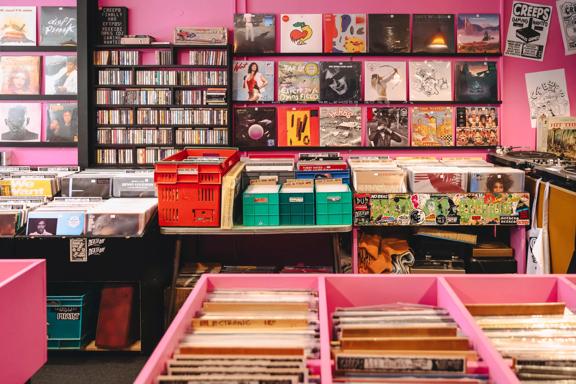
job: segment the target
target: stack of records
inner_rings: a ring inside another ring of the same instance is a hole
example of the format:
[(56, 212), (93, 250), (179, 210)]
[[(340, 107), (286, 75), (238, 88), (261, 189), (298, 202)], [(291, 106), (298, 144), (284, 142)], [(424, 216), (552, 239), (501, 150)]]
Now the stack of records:
[(45, 203), (45, 198), (40, 197), (34, 198), (2, 197), (0, 197), (0, 237), (8, 237), (15, 236), (25, 225), (28, 218), (29, 212), (35, 208), (40, 206)]
[(441, 165), (440, 160), (434, 157), (396, 157), (396, 162), (399, 167), (404, 168), (410, 166), (417, 166), (421, 165), (430, 166)]
[(358, 193), (403, 193), (407, 192), (405, 171), (397, 166), (396, 162), (386, 157), (351, 157), (348, 161), (352, 174), (354, 190)]
[(117, 197), (128, 197), (132, 198), (141, 197), (156, 197), (156, 192), (153, 171), (140, 169), (136, 170), (126, 169), (88, 169), (84, 171), (67, 177), (62, 180), (62, 196), (69, 197), (100, 197), (104, 198)]
[(149, 221), (154, 215), (157, 209), (157, 199), (153, 198), (111, 198), (96, 206), (89, 209), (87, 215), (86, 234), (89, 236), (139, 236), (143, 234)]
[(87, 198), (75, 198), (58, 197), (44, 205), (40, 206), (28, 214), (27, 229), (26, 235), (31, 236), (80, 236), (85, 234), (86, 213), (90, 209), (102, 203), (102, 199), (97, 197)]
[(441, 160), (442, 165), (448, 166), (465, 167), (494, 167), (494, 164), (487, 162), (483, 158), (479, 157), (443, 157)]
[(76, 172), (76, 167), (43, 167), (35, 169), (20, 169), (20, 167), (6, 167), (1, 171), (0, 182), (0, 195), (7, 196), (34, 197), (38, 196), (51, 198), (57, 194), (61, 188), (61, 179)]
[(318, 299), (317, 292), (301, 290), (216, 290), (207, 294), (201, 309), (191, 323), (191, 329), (181, 340), (175, 354), (167, 363), (166, 374), (158, 377), (157, 383), (270, 383), (293, 384), (319, 382), (319, 378), (308, 372), (308, 360), (319, 358), (319, 338)]
[(409, 166), (406, 169), (408, 173), (409, 182), (411, 191), (417, 193), (459, 193), (467, 191), (468, 183), (468, 174), (464, 169), (456, 167)]
[(262, 158), (246, 157), (241, 159), (245, 164), (246, 170), (247, 172), (256, 171), (294, 171), (294, 158)]
[(488, 375), (472, 374), (468, 366), (468, 362), (478, 361), (478, 356), (448, 311), (442, 308), (418, 304), (408, 304), (401, 303), (376, 306), (348, 308), (336, 308), (332, 315), (332, 353), (335, 365), (335, 383), (440, 383), (482, 383), (488, 380)]

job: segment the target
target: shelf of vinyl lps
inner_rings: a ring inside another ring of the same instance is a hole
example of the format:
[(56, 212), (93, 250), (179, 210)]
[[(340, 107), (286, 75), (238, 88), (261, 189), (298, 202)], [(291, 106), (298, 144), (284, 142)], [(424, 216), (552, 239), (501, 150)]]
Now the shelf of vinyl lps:
[(344, 233), (352, 231), (352, 225), (319, 225), (297, 226), (250, 226), (236, 225), (230, 229), (222, 228), (177, 227), (161, 227), (161, 233), (167, 235), (256, 235), (309, 234), (332, 233)]
[(207, 45), (175, 44), (169, 44), (128, 44), (106, 45), (99, 44), (94, 46), (94, 50), (119, 49), (196, 49), (203, 50), (201, 49), (210, 50), (224, 50), (228, 49), (228, 45)]
[(0, 52), (77, 52), (77, 46), (0, 46)]
[(10, 101), (73, 101), (77, 100), (77, 95), (0, 95), (0, 100), (5, 101), (3, 100)]
[(461, 58), (488, 58), (501, 57), (503, 53), (428, 53), (410, 52), (388, 53), (369, 52), (357, 53), (320, 52), (303, 52), (299, 53), (295, 52), (282, 52), (260, 53), (249, 53), (235, 52), (232, 56), (241, 58), (248, 57), (322, 57), (326, 56), (343, 57), (351, 58), (356, 57), (424, 57), (431, 58), (440, 57), (444, 58), (448, 57)]
[(273, 151), (328, 151), (376, 151), (384, 153), (388, 151), (418, 151), (441, 150), (453, 150), (457, 151), (468, 150), (493, 150), (497, 148), (497, 146), (424, 146), (384, 147), (356, 146), (307, 146), (257, 147), (245, 147), (236, 145), (241, 151), (260, 151), (264, 152)]
[(305, 101), (263, 101), (259, 102), (241, 101), (233, 101), (234, 107), (241, 107), (246, 106), (257, 107), (260, 105), (270, 106), (279, 105), (283, 106), (292, 104), (297, 105), (305, 105), (330, 106), (349, 107), (359, 106), (372, 107), (376, 107), (392, 105), (425, 105), (468, 106), (484, 106), (501, 105), (503, 101), (475, 102), (453, 101), (438, 101), (434, 100), (430, 101), (410, 101), (405, 101), (372, 102), (367, 101), (361, 102), (341, 102)]

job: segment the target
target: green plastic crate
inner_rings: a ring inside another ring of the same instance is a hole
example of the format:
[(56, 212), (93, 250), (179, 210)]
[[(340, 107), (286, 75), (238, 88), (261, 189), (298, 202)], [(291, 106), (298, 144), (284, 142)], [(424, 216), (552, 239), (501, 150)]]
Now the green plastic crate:
[(97, 308), (96, 295), (90, 291), (73, 295), (53, 295), (47, 296), (48, 349), (75, 348), (80, 348), (84, 346), (95, 333), (95, 329), (97, 313)]
[[(332, 184), (328, 184), (324, 185), (316, 185), (316, 223), (319, 225), (352, 225), (352, 194), (348, 185), (346, 184), (337, 185), (336, 187)], [(338, 191), (327, 191), (335, 188), (340, 190)]]
[(289, 192), (289, 189), (282, 188), (280, 192), (280, 225), (315, 225), (314, 193), (314, 188), (313, 186), (307, 191)]
[(259, 186), (255, 185), (251, 185), (243, 192), (243, 225), (248, 226), (277, 226), (280, 224), (279, 219), (279, 185), (261, 186), (259, 187), (270, 187), (270, 192), (255, 192)]

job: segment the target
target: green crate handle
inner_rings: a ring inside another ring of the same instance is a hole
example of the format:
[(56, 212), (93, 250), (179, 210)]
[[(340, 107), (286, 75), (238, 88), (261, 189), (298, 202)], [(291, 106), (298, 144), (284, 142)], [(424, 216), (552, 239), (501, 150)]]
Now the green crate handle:
[(329, 196), (328, 195), (327, 200), (331, 202), (335, 202), (340, 201), (342, 197), (340, 196)]
[(302, 197), (289, 197), (289, 202), (292, 203), (300, 203), (304, 202), (304, 198)]

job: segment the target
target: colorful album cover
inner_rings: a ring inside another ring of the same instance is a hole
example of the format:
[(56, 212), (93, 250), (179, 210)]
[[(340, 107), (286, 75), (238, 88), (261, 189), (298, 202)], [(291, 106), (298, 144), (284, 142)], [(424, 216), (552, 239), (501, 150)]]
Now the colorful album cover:
[(369, 34), (368, 38), (369, 44), (369, 52), (374, 53), (406, 53), (410, 52), (410, 15), (406, 14), (368, 14)]
[(414, 107), (412, 111), (411, 126), (412, 124), (411, 139), (411, 145), (420, 147), (441, 146), (454, 146), (454, 138), (452, 116), (452, 109), (449, 107)]
[(319, 146), (319, 125), (318, 118), (319, 112), (318, 108), (312, 107), (302, 107), (298, 108), (293, 107), (289, 108), (283, 108), (278, 110), (279, 121), (278, 130), (278, 146), (283, 147), (314, 147)]
[(456, 112), (456, 146), (496, 146), (499, 144), (498, 133), (498, 107), (457, 107)]
[(413, 14), (412, 35), (412, 52), (417, 53), (455, 53), (454, 24), (454, 15), (450, 14)]
[(73, 56), (44, 56), (44, 80), (45, 94), (50, 95), (60, 94), (61, 95), (70, 95), (77, 94), (77, 59), (75, 55)]
[(447, 61), (411, 61), (409, 64), (409, 89), (411, 101), (452, 101), (452, 83), (451, 62)]
[(248, 147), (252, 148), (263, 147), (274, 147), (276, 144), (276, 109), (272, 107), (266, 108), (257, 107), (255, 108), (235, 108), (235, 145), (239, 147)]
[(76, 103), (54, 103), (52, 104), (47, 104), (46, 133), (46, 141), (51, 142), (78, 142), (78, 109)]
[(410, 145), (408, 133), (408, 108), (404, 107), (385, 107), (381, 108), (368, 108), (367, 113), (368, 120), (367, 123), (367, 142), (369, 147), (406, 147)]
[(278, 101), (283, 102), (299, 102), (318, 101), (320, 94), (320, 71), (318, 62), (290, 62), (282, 61), (278, 63)]
[(346, 62), (320, 62), (320, 100), (325, 102), (338, 103), (354, 103), (360, 101), (361, 93), (361, 63), (348, 61)]
[(499, 14), (459, 14), (457, 21), (457, 53), (500, 53), (500, 21)]
[(498, 101), (497, 68), (496, 62), (455, 62), (455, 101), (460, 102), (485, 102), (489, 103)]
[(576, 117), (552, 117), (548, 119), (548, 130), (546, 139), (547, 141), (547, 151), (558, 155), (566, 159), (572, 160), (576, 160)]
[(77, 8), (75, 7), (42, 6), (40, 12), (40, 45), (47, 46), (72, 46), (77, 45)]
[(322, 14), (281, 14), (280, 19), (280, 23), (281, 45), (280, 52), (287, 53), (322, 53)]
[(367, 102), (381, 102), (385, 103), (391, 101), (407, 101), (406, 82), (406, 62), (387, 62), (365, 61), (364, 65), (365, 69), (365, 81), (364, 100)]
[(41, 103), (0, 103), (0, 142), (40, 142), (41, 134)]
[(320, 107), (320, 146), (332, 147), (343, 146), (361, 146), (362, 142), (361, 131), (361, 107)]
[(470, 169), (468, 170), (470, 174), (470, 183), (469, 192), (475, 192), (506, 193), (524, 192), (525, 171), (506, 167), (486, 167), (488, 168)]
[(8, 46), (17, 45), (23, 45), (36, 46), (36, 7), (10, 6), (2, 6), (0, 9), (0, 45)]
[(40, 94), (40, 56), (0, 56), (0, 94), (9, 95), (21, 95)]
[(323, 31), (324, 35), (324, 52), (331, 53), (361, 53), (366, 52), (366, 37), (367, 33), (366, 22), (366, 14), (324, 14), (324, 27)]
[(234, 15), (234, 51), (237, 53), (274, 53), (276, 48), (275, 14), (260, 14), (244, 13)]
[(51, 236), (55, 235), (62, 236), (79, 236), (84, 234), (85, 215), (85, 211), (77, 211), (55, 212), (40, 211), (38, 212), (33, 211), (29, 213), (28, 219), (27, 234), (29, 236)]
[(275, 78), (273, 61), (243, 61), (235, 60), (233, 64), (233, 89), (234, 101), (248, 101), (252, 102), (265, 101), (274, 101), (274, 86)]

